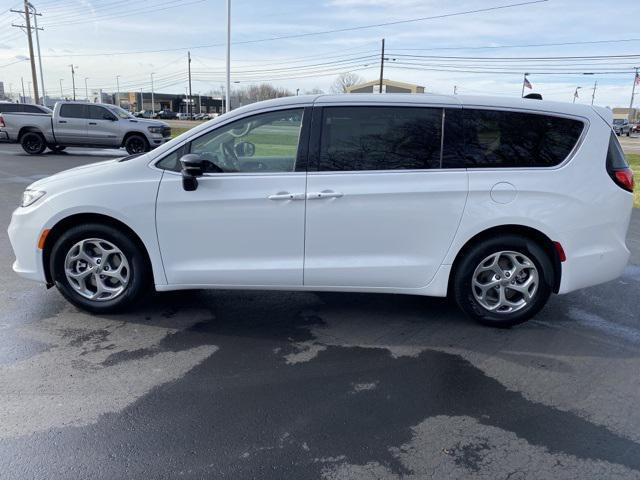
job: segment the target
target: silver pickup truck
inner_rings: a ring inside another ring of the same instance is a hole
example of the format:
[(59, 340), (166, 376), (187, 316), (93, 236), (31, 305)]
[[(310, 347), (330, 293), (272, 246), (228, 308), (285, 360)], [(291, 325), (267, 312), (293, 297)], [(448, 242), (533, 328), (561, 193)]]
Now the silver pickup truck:
[(42, 113), (0, 113), (0, 141), (18, 142), (28, 154), (42, 154), (47, 147), (54, 151), (60, 151), (69, 146), (77, 146), (99, 148), (117, 148), (124, 147), (129, 154), (143, 153), (164, 143), (171, 139), (171, 128), (165, 123), (160, 121), (135, 118), (123, 109), (114, 105), (76, 102), (57, 102), (52, 114)]

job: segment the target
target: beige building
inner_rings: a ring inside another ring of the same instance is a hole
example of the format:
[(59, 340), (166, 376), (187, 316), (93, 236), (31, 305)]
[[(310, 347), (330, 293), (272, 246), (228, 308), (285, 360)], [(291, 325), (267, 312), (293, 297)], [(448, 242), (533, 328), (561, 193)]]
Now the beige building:
[[(382, 79), (383, 87), (382, 89), (383, 93), (425, 93), (425, 87), (418, 85), (386, 79)], [(376, 80), (352, 86), (347, 88), (347, 93), (379, 93), (380, 80)]]
[[(613, 108), (612, 112), (613, 114), (613, 118), (625, 119), (629, 119), (629, 108)], [(635, 123), (636, 122), (640, 122), (640, 109), (636, 108), (631, 109), (631, 114), (630, 121)]]

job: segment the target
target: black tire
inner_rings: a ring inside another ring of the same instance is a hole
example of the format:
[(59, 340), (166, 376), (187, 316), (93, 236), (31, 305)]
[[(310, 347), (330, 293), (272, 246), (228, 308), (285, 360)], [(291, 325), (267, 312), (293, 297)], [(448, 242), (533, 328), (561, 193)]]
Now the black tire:
[[(114, 227), (98, 223), (74, 226), (64, 232), (56, 241), (52, 248), (49, 265), (52, 278), (57, 288), (68, 301), (76, 306), (89, 312), (101, 314), (121, 311), (135, 303), (144, 293), (150, 289), (151, 279), (151, 272), (145, 252), (128, 236)], [(95, 238), (105, 240), (116, 246), (125, 255), (129, 269), (129, 276), (128, 283), (123, 291), (117, 296), (109, 300), (91, 300), (78, 293), (69, 282), (65, 273), (65, 259), (70, 249), (80, 241)]]
[(632, 131), (628, 130), (626, 136), (629, 137), (630, 137), (631, 132)]
[[(453, 280), (453, 296), (457, 304), (468, 316), (484, 325), (501, 328), (507, 328), (523, 323), (537, 314), (547, 302), (551, 293), (554, 279), (553, 267), (549, 256), (537, 242), (522, 236), (510, 234), (481, 241), (470, 247), (456, 265)], [(536, 267), (538, 275), (538, 285), (529, 303), (518, 310), (511, 312), (494, 312), (481, 305), (474, 295), (472, 281), (477, 267), (488, 257), (502, 251), (516, 252), (524, 255), (530, 259)]]
[(130, 155), (144, 153), (149, 151), (150, 149), (149, 143), (145, 137), (141, 135), (131, 135), (124, 141), (124, 146), (126, 150)]
[(21, 136), (20, 142), (22, 147), (25, 152), (31, 155), (38, 155), (43, 153), (47, 146), (44, 136), (38, 132), (27, 132)]
[(52, 151), (58, 153), (56, 152), (61, 152), (65, 150), (66, 148), (66, 146), (56, 145), (48, 145), (48, 148)]

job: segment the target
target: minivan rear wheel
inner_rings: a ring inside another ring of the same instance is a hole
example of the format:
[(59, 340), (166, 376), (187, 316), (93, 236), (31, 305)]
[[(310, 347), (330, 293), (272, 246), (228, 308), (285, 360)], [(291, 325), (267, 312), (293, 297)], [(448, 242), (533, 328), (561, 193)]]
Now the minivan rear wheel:
[(535, 241), (516, 235), (506, 235), (501, 237), (483, 240), (474, 245), (464, 254), (456, 268), (453, 284), (453, 294), (458, 305), (468, 316), (485, 325), (504, 328), (513, 326), (524, 322), (536, 315), (545, 305), (552, 291), (553, 277), (553, 268), (548, 255)]
[(78, 307), (94, 313), (108, 313), (122, 310), (140, 298), (149, 284), (150, 274), (145, 254), (135, 242), (120, 231), (108, 225), (98, 224), (87, 224), (73, 227), (63, 233), (56, 241), (51, 251), (50, 260), (50, 269), (55, 285), (67, 300)]

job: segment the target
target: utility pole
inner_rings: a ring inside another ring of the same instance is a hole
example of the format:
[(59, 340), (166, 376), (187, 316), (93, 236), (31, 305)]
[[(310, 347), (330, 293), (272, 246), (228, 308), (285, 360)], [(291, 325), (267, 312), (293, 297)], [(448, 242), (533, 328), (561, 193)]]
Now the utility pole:
[(457, 85), (454, 85), (453, 92), (454, 95), (457, 95)]
[(139, 110), (141, 113), (144, 109), (143, 100), (143, 90), (141, 87), (140, 92), (140, 101)]
[(189, 90), (189, 97), (188, 110), (189, 114), (193, 115), (193, 107), (191, 106), (192, 92), (191, 71), (191, 58), (189, 50), (188, 53), (188, 68)]
[(60, 92), (61, 100), (64, 100), (63, 89), (63, 85), (62, 87), (63, 81), (63, 79), (59, 79), (60, 87)]
[(30, 97), (31, 101), (30, 103), (33, 103), (32, 93), (31, 86), (31, 82), (28, 81), (27, 83), (28, 85), (27, 90), (29, 94), (29, 99)]
[(151, 72), (150, 77), (151, 75), (151, 103), (152, 117), (153, 117), (155, 113), (154, 96), (154, 89), (153, 78), (154, 72)]
[(202, 109), (201, 96), (200, 92), (198, 92), (199, 104), (199, 114), (203, 113), (202, 112)]
[(632, 112), (634, 100), (636, 84), (640, 81), (639, 71), (639, 67), (635, 67), (635, 72), (633, 85), (628, 116), (628, 119), (631, 124), (632, 121)]
[(70, 64), (69, 67), (71, 68), (72, 78), (73, 99), (75, 102), (76, 98), (75, 79), (75, 68), (79, 68), (78, 67), (73, 65), (74, 64)]
[(88, 77), (86, 77), (84, 78), (85, 88), (85, 94), (87, 101), (89, 101), (88, 90), (88, 85), (87, 83)]
[(116, 75), (117, 88), (116, 99), (116, 104), (119, 108), (120, 106), (120, 92), (119, 81), (120, 75)]
[(34, 87), (34, 91), (36, 99), (36, 103), (38, 102), (38, 98), (37, 75), (35, 65), (34, 53), (32, 37), (32, 30), (30, 18), (30, 13), (28, 0), (24, 0), (24, 11), (18, 10), (11, 10), (12, 12), (24, 14), (25, 20), (26, 25), (18, 25), (12, 24), (12, 26), (20, 28), (25, 30), (27, 35), (29, 52), (30, 62), (31, 66), (32, 80)]
[(597, 88), (597, 79), (594, 84), (592, 96), (591, 103), (592, 106), (594, 103), (596, 90)]
[(22, 89), (22, 99), (20, 103), (25, 103), (25, 96), (26, 98), (25, 92), (24, 81), (23, 77), (21, 77)]
[[(37, 21), (37, 17), (42, 15), (38, 13), (35, 7), (31, 2), (29, 5), (33, 11), (34, 21), (34, 28), (36, 40), (36, 44), (38, 56), (38, 60), (40, 76), (40, 84), (42, 91), (42, 105), (46, 105), (46, 97), (45, 86), (43, 76), (43, 70), (42, 66), (41, 55), (38, 30), (43, 30), (38, 27)], [(37, 98), (36, 101), (37, 104)]]
[(382, 94), (383, 92), (383, 80), (384, 64), (385, 40), (383, 37), (382, 42), (381, 53), (380, 72), (379, 89), (379, 93)]
[(231, 37), (231, 0), (226, 0), (227, 14), (227, 32), (226, 55), (226, 112), (229, 112), (231, 110), (230, 105), (230, 92), (231, 88), (230, 71)]

